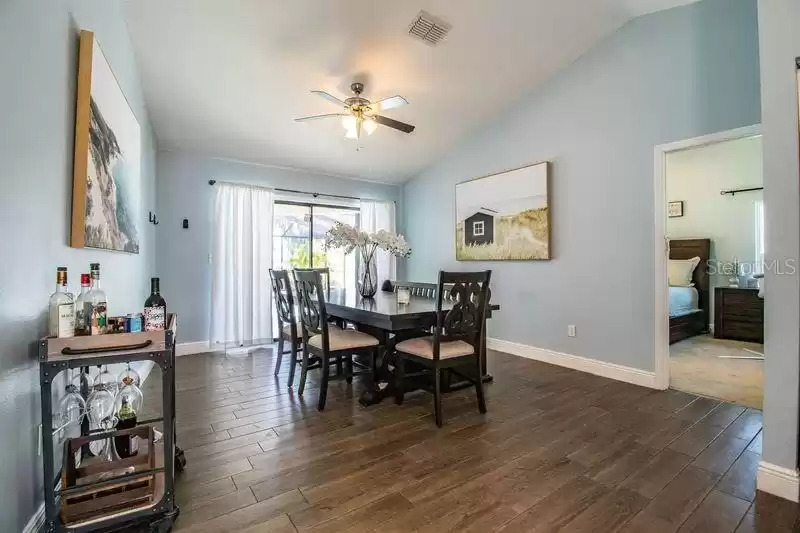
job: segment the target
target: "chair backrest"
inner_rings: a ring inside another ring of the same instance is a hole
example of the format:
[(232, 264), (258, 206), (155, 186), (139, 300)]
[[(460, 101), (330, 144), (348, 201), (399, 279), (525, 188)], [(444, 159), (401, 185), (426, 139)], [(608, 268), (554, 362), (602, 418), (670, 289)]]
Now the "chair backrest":
[(435, 299), (437, 294), (437, 284), (431, 283), (416, 282), (396, 281), (392, 283), (394, 293), (399, 288), (405, 288), (409, 290), (411, 296), (431, 299)]
[(330, 282), (330, 267), (321, 267), (317, 268), (307, 269), (312, 270), (319, 272), (321, 276), (322, 280), (322, 285), (326, 293), (326, 297), (330, 299), (330, 291), (331, 287)]
[(300, 318), (303, 328), (303, 336), (306, 340), (312, 335), (323, 334), (323, 345), (327, 351), (329, 344), (328, 320), (325, 303), (324, 290), (322, 283), (321, 274), (317, 269), (295, 269), (293, 273), (297, 295)]
[[(438, 285), (433, 283), (398, 281), (391, 281), (392, 292), (396, 292), (398, 287), (409, 289), (411, 296), (435, 300), (438, 296)], [(449, 290), (453, 287), (453, 283), (444, 283), (444, 301), (453, 301), (455, 297)], [(489, 289), (487, 296), (487, 308), (485, 312), (486, 318), (491, 318), (492, 315), (490, 301), (491, 303), (491, 289)]]
[[(434, 360), (439, 358), (440, 343), (461, 340), (472, 345), (475, 354), (480, 353), (480, 340), (485, 321), (486, 309), (488, 304), (491, 270), (477, 272), (447, 272), (441, 271), (439, 275), (437, 305), (437, 326), (434, 331)], [(446, 313), (442, 312), (443, 304), (446, 300), (454, 303)]]
[(288, 271), (284, 270), (277, 270), (269, 269), (279, 324), (280, 329), (285, 325), (296, 325), (296, 321), (294, 305), (294, 300), (291, 283)]

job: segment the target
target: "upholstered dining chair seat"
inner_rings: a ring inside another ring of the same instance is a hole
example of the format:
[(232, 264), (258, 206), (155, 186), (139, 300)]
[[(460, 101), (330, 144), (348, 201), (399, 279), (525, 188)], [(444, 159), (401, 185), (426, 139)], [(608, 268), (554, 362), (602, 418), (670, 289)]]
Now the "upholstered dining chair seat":
[[(349, 329), (344, 330), (333, 326), (329, 326), (329, 347), (331, 351), (339, 351), (349, 349), (354, 349), (380, 345), (379, 341), (374, 337), (365, 333)], [(308, 342), (310, 345), (322, 349), (323, 335), (319, 334), (310, 338)]]
[[(396, 344), (396, 350), (406, 353), (429, 359), (433, 359), (433, 336), (410, 339)], [(442, 342), (440, 345), (440, 359), (445, 359), (464, 356), (473, 354), (474, 350), (472, 346), (464, 341), (459, 340), (450, 342)]]

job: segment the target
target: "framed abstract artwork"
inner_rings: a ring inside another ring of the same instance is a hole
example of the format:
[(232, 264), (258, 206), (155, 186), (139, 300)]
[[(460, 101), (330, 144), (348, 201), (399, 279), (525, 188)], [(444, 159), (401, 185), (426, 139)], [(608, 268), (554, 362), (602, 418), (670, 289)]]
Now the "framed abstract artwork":
[(461, 261), (514, 260), (551, 260), (551, 231), (549, 191), (550, 167), (548, 161), (456, 184), (456, 258)]
[(141, 128), (92, 32), (83, 30), (80, 35), (78, 70), (72, 212), (70, 246), (78, 248), (95, 248), (139, 254), (140, 240), (139, 234), (141, 192)]

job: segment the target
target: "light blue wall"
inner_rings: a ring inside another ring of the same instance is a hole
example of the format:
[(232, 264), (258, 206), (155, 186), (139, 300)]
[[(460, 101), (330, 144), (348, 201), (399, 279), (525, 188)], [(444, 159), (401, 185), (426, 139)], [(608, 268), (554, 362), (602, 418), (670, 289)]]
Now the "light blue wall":
[[(796, 0), (759, 0), (759, 16), (762, 92), (765, 221), (767, 261), (782, 262), (800, 259), (800, 191), (798, 161), (798, 82), (794, 59), (800, 56), (800, 3)], [(791, 469), (797, 465), (798, 441), (798, 378), (800, 374), (800, 281), (796, 272), (791, 275), (778, 275), (777, 270), (767, 270), (765, 284), (765, 336), (764, 461)]]
[[(155, 144), (141, 92), (134, 58), (119, 0), (3, 0), (0, 4), (0, 164), (0, 224), (4, 232), (0, 274), (0, 425), (0, 502), (0, 532), (20, 532), (42, 501), (41, 458), (37, 454), (40, 417), (38, 367), (35, 358), (35, 341), (46, 333), (46, 310), (48, 298), (54, 287), (56, 266), (68, 266), (73, 290), (79, 285), (78, 273), (87, 270), (89, 262), (100, 261), (111, 314), (141, 308), (148, 291), (148, 279), (154, 267), (154, 235), (146, 217), (154, 202)], [(143, 181), (142, 212), (137, 215), (142, 233), (140, 255), (71, 249), (67, 246), (70, 222), (78, 29), (93, 29), (142, 127)]]
[[(435, 281), (438, 269), (464, 270), (493, 268), (493, 298), (502, 308), (490, 325), (489, 336), (651, 371), (654, 367), (654, 146), (665, 143), (760, 122), (757, 9), (755, 0), (705, 0), (699, 3), (636, 19), (605, 40), (528, 97), (405, 186), (406, 232), (415, 252), (407, 267), (409, 280)], [(545, 160), (552, 161), (551, 195), (553, 260), (545, 262), (456, 263), (454, 251), (454, 187), (457, 182)], [(567, 337), (567, 325), (577, 325), (577, 338)]]
[[(160, 223), (157, 227), (157, 269), (161, 279), (161, 289), (170, 309), (179, 314), (178, 342), (182, 343), (208, 340), (209, 328), (211, 284), (211, 268), (208, 260), (211, 241), (213, 188), (207, 183), (211, 179), (314, 192), (396, 201), (398, 218), (402, 222), (402, 199), (400, 186), (378, 184), (323, 175), (210, 158), (169, 151), (160, 151), (158, 155), (158, 216)], [(182, 229), (182, 218), (188, 218), (191, 226), (188, 230)]]

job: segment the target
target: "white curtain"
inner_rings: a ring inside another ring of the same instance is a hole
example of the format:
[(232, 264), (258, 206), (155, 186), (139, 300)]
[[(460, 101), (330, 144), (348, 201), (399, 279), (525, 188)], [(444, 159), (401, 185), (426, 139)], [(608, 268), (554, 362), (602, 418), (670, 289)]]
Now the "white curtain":
[(215, 188), (212, 252), (212, 294), (210, 339), (212, 343), (248, 343), (253, 341), (262, 342), (272, 338), (271, 324), (272, 298), (269, 271), (272, 265), (273, 192), (263, 188), (218, 183)]
[[(396, 232), (396, 210), (394, 202), (390, 202), (366, 200), (361, 200), (360, 207), (360, 230), (372, 233), (376, 232), (382, 229), (393, 233)], [(396, 280), (396, 258), (383, 250), (376, 250), (376, 256), (377, 260), (376, 264), (379, 288), (386, 279)]]

